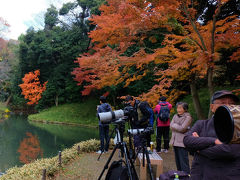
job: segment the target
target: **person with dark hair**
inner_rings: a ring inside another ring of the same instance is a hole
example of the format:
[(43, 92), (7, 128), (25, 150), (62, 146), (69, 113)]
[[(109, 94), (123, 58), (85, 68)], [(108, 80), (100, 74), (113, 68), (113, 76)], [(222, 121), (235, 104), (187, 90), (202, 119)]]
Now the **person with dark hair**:
[(191, 115), (187, 112), (188, 110), (188, 104), (184, 102), (179, 102), (176, 104), (177, 108), (177, 114), (174, 115), (172, 120), (170, 124), (170, 127), (172, 131), (172, 136), (170, 142), (171, 145), (173, 145), (175, 155), (175, 159), (177, 168), (177, 170), (182, 171), (183, 171), (189, 174), (190, 173), (190, 169), (188, 156), (188, 152), (185, 147), (183, 143), (184, 133), (186, 133), (190, 128), (191, 122), (192, 124), (192, 119)]
[[(183, 140), (185, 147), (194, 154), (194, 157), (190, 173), (190, 179), (197, 180), (208, 180), (212, 179), (223, 180), (240, 180), (240, 144), (225, 144), (220, 141), (217, 137), (216, 132), (214, 126), (214, 115), (208, 120), (198, 120), (190, 130), (186, 134)], [(221, 90), (214, 93), (211, 100), (210, 109), (214, 114), (217, 109), (217, 108), (223, 105), (232, 105), (236, 104), (240, 99), (230, 91), (225, 90)]]
[[(100, 150), (96, 152), (98, 153), (107, 152), (108, 150), (109, 144), (107, 144), (109, 139), (109, 125), (107, 124), (102, 124), (100, 120), (99, 121), (99, 128), (100, 144)], [(97, 113), (107, 112), (112, 111), (112, 109), (110, 105), (106, 102), (106, 98), (105, 96), (101, 96), (100, 99), (100, 104), (97, 108)], [(105, 142), (104, 144), (104, 140), (105, 138)]]
[[(156, 139), (157, 143), (157, 147), (156, 148), (157, 152), (163, 152), (167, 153), (169, 148), (169, 139), (170, 121), (170, 111), (172, 107), (172, 105), (168, 102), (165, 100), (168, 99), (164, 96), (163, 96), (159, 98), (159, 104), (155, 106), (154, 113), (158, 114), (157, 115), (157, 135)], [(165, 148), (161, 149), (161, 140), (163, 136), (164, 143), (164, 147)]]
[[(146, 101), (142, 101), (142, 102), (138, 100), (133, 98), (132, 96), (128, 95), (125, 99), (125, 104), (133, 107), (133, 110), (128, 117), (129, 117), (129, 119), (130, 125), (132, 129), (140, 129), (144, 128), (144, 129), (152, 125), (149, 124), (152, 123), (153, 123), (154, 119), (150, 119), (155, 117), (152, 110), (148, 103)], [(135, 147), (139, 147), (141, 144), (141, 139), (139, 135), (134, 135), (134, 145)], [(150, 147), (151, 135), (149, 134), (150, 135), (146, 135), (147, 142), (147, 146)]]

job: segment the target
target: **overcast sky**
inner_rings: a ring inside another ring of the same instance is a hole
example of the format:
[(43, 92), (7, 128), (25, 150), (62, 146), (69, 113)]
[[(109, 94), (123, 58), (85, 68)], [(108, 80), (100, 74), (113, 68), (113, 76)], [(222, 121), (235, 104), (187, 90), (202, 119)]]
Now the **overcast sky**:
[(34, 17), (39, 14), (46, 12), (46, 9), (51, 6), (49, 5), (52, 4), (59, 3), (64, 1), (68, 2), (73, 0), (0, 0), (0, 17), (1, 17), (7, 21), (10, 25), (10, 31), (7, 35), (8, 38), (17, 39), (20, 34), (25, 33), (27, 29), (31, 26), (34, 21)]

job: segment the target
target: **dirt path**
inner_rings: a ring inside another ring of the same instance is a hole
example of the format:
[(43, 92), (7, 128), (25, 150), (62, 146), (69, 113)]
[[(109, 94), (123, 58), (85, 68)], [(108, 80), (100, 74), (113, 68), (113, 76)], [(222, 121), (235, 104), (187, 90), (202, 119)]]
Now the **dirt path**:
[[(111, 151), (107, 153), (102, 155), (102, 156), (99, 162), (98, 160), (97, 162), (98, 154), (94, 153), (90, 153), (82, 154), (70, 163), (59, 172), (54, 179), (57, 180), (94, 180), (98, 179), (99, 176), (104, 167), (105, 164), (110, 155)], [(174, 153), (172, 149), (170, 149), (168, 153), (161, 153), (160, 156), (162, 157), (163, 161), (163, 172), (165, 172), (169, 170), (176, 169)], [(118, 152), (116, 152), (112, 160), (118, 160)], [(136, 166), (136, 169), (139, 173), (139, 167)], [(106, 170), (102, 179), (105, 177), (107, 170)], [(192, 157), (190, 155), (190, 162), (192, 161)]]

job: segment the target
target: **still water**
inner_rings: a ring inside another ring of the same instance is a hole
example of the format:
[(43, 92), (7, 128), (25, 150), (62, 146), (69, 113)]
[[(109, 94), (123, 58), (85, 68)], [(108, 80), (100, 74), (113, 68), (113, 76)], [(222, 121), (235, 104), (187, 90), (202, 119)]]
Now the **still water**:
[(15, 166), (19, 166), (30, 162), (34, 159), (40, 158), (51, 157), (56, 156), (61, 149), (72, 147), (76, 143), (82, 141), (94, 138), (98, 138), (98, 130), (95, 128), (78, 127), (62, 125), (46, 124), (28, 122), (26, 117), (18, 116), (11, 116), (9, 119), (0, 121), (0, 172), (5, 172), (9, 168)]

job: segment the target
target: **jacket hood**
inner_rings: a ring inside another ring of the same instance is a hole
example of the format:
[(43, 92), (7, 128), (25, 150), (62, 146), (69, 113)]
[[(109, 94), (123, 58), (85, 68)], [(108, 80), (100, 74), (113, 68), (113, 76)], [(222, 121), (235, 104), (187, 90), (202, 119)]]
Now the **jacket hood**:
[(104, 103), (101, 105), (104, 110), (104, 111), (109, 112), (107, 111), (111, 111), (111, 108), (109, 104), (108, 103)]

